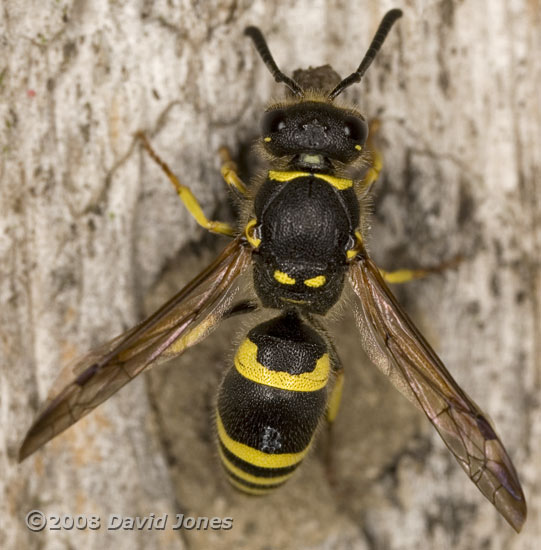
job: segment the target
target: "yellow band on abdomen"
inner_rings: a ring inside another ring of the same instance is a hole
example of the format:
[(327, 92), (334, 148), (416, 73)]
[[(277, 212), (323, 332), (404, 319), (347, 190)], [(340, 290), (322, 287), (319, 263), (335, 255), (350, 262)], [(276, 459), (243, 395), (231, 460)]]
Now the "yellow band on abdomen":
[(216, 414), (216, 423), (219, 439), (225, 447), (234, 455), (248, 463), (263, 468), (281, 468), (295, 465), (299, 463), (304, 457), (310, 448), (310, 444), (302, 451), (295, 453), (281, 453), (273, 454), (265, 453), (240, 442), (233, 440), (227, 433), (220, 417), (219, 413)]
[(240, 482), (230, 476), (227, 476), (229, 482), (237, 489), (245, 493), (258, 496), (265, 495), (269, 493), (274, 490), (274, 488), (264, 487), (258, 488), (254, 488), (250, 486), (247, 486)]
[(267, 477), (259, 476), (246, 472), (233, 464), (228, 460), (220, 446), (218, 444), (218, 449), (221, 460), (227, 471), (236, 476), (244, 481), (261, 485), (263, 489), (265, 485), (271, 485), (281, 483), (287, 480), (294, 474), (295, 470), (283, 475), (274, 477)]
[(257, 353), (258, 349), (257, 345), (248, 339), (245, 339), (239, 348), (235, 357), (234, 363), (237, 370), (242, 376), (254, 382), (276, 388), (293, 391), (306, 392), (310, 392), (319, 390), (325, 387), (328, 381), (330, 366), (330, 359), (327, 353), (324, 354), (317, 360), (313, 371), (299, 374), (293, 374), (283, 371), (272, 370), (259, 363), (257, 359)]

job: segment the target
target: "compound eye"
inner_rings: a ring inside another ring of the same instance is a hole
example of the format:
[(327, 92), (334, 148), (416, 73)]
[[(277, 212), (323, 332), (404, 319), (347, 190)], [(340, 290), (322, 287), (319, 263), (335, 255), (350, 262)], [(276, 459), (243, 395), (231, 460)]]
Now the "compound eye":
[(361, 143), (364, 143), (367, 137), (368, 133), (368, 127), (365, 121), (359, 118), (352, 116), (347, 116), (344, 122), (343, 130), (346, 137), (347, 137), (353, 141)]
[(280, 109), (267, 112), (264, 116), (262, 120), (261, 126), (262, 130), (264, 136), (274, 133), (279, 132), (286, 127), (286, 119), (285, 112)]

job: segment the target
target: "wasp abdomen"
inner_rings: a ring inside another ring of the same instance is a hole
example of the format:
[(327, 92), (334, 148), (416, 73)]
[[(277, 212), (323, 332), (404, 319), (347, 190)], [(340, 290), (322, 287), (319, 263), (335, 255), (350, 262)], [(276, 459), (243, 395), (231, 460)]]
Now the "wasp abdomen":
[(279, 486), (289, 479), (308, 451), (318, 424), (325, 411), (330, 365), (330, 360), (326, 343), (317, 332), (301, 320), (295, 312), (290, 311), (279, 317), (261, 324), (251, 330), (237, 351), (234, 366), (226, 374), (219, 393), (217, 408), (217, 424), (219, 453), (229, 479), (234, 486), (250, 494), (264, 494)]
[(359, 204), (354, 191), (352, 180), (326, 174), (289, 171), (270, 171), (255, 200), (255, 213), (260, 230), (261, 243), (254, 258), (254, 280), (255, 288), (265, 307), (283, 308), (292, 303), (313, 313), (324, 314), (341, 296), (347, 265), (347, 248), (359, 223)]

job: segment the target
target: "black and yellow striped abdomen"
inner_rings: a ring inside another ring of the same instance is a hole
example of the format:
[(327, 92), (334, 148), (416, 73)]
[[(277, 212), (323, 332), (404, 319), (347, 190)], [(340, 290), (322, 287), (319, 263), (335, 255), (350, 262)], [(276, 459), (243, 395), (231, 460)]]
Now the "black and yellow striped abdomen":
[(264, 494), (279, 486), (289, 479), (308, 451), (318, 424), (325, 411), (330, 367), (329, 353), (324, 339), (292, 310), (281, 316), (261, 324), (251, 330), (237, 351), (234, 366), (227, 372), (219, 392), (217, 408), (217, 426), (219, 453), (229, 479), (234, 486), (250, 494)]

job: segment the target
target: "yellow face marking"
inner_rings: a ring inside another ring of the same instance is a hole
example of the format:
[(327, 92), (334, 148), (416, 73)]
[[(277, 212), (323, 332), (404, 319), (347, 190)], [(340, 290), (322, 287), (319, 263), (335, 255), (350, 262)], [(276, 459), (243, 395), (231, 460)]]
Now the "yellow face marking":
[(261, 239), (253, 237), (253, 229), (257, 223), (257, 219), (253, 218), (247, 224), (244, 231), (245, 236), (248, 241), (253, 248), (257, 249), (261, 243)]
[(359, 151), (363, 150), (362, 149), (362, 146), (358, 144), (356, 146), (355, 144), (355, 149)]
[(266, 142), (271, 142), (271, 137), (265, 137), (264, 140)]
[(284, 371), (277, 371), (269, 369), (257, 361), (257, 356), (258, 346), (248, 339), (245, 339), (239, 348), (235, 357), (234, 362), (237, 371), (244, 377), (256, 383), (290, 391), (309, 392), (320, 390), (327, 385), (330, 368), (330, 359), (327, 353), (317, 360), (313, 371), (295, 375), (289, 373)]
[(245, 444), (233, 440), (226, 432), (218, 412), (216, 418), (216, 422), (219, 439), (228, 450), (236, 456), (253, 465), (264, 468), (279, 468), (291, 466), (299, 463), (307, 453), (310, 447), (310, 443), (303, 451), (296, 453), (268, 454), (253, 448)]
[(292, 278), (285, 273), (278, 270), (275, 270), (274, 274), (273, 275), (275, 280), (279, 282), (280, 284), (289, 285), (294, 285), (297, 281), (293, 278)]
[(294, 471), (288, 473), (284, 475), (275, 477), (262, 477), (245, 472), (236, 466), (228, 460), (220, 446), (218, 446), (219, 454), (222, 462), (228, 471), (247, 482), (256, 483), (263, 486), (283, 482), (290, 478), (293, 475)]
[(311, 164), (318, 165), (322, 163), (323, 159), (322, 155), (314, 154), (315, 155), (307, 154), (302, 154), (302, 159), (307, 163)]
[(320, 275), (306, 280), (304, 282), (305, 285), (311, 288), (318, 288), (322, 286), (326, 283), (326, 278), (324, 275)]
[(344, 190), (352, 187), (353, 183), (351, 179), (337, 177), (326, 174), (297, 171), (269, 171), (269, 178), (274, 181), (284, 182), (291, 181), (298, 178), (312, 176), (325, 181), (334, 187), (339, 190)]

